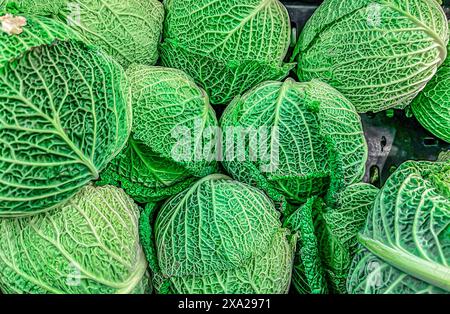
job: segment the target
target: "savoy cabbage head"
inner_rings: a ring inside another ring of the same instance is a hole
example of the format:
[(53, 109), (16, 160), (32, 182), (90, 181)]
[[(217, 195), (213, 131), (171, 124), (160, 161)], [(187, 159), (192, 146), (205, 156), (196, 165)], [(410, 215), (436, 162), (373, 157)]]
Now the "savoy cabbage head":
[(353, 261), (352, 270), (347, 282), (349, 293), (366, 293), (370, 294), (387, 293), (401, 294), (422, 293), (450, 293), (450, 162), (406, 162), (400, 166), (388, 180), (376, 199), (373, 208), (370, 212), (365, 227), (358, 237), (361, 245)]
[(125, 144), (131, 128), (131, 114), (128, 98), (124, 92), (126, 84), (121, 66), (100, 51), (79, 41), (77, 36), (63, 24), (46, 18), (29, 18), (18, 16), (4, 15), (0, 35), (0, 216), (20, 216), (47, 210), (66, 200), (90, 181), (96, 179), (111, 159), (115, 157)]
[(123, 191), (114, 187), (93, 187), (88, 185), (72, 198), (52, 211), (18, 219), (0, 219), (0, 233), (2, 237), (0, 244), (0, 288), (3, 293), (58, 293), (82, 294), (141, 293), (150, 291), (149, 278), (147, 271), (147, 263), (139, 241), (138, 231), (139, 209)]
[(302, 206), (285, 219), (284, 225), (292, 231), (298, 233), (299, 237), (293, 272), (292, 282), (297, 292), (309, 294), (338, 293), (347, 293), (346, 282), (350, 267), (357, 248), (357, 234), (364, 225), (369, 211), (372, 207), (377, 194), (379, 190), (375, 187), (364, 183), (358, 183), (349, 186), (339, 193), (333, 202), (328, 202), (316, 197), (310, 199)]
[[(227, 171), (236, 179), (256, 186), (264, 190), (275, 200), (285, 199), (291, 203), (302, 204), (312, 196), (325, 194), (331, 183), (336, 191), (342, 187), (361, 181), (365, 171), (365, 164), (367, 157), (367, 147), (360, 118), (352, 104), (340, 93), (328, 85), (316, 80), (300, 84), (288, 78), (284, 83), (278, 82), (264, 82), (242, 96), (237, 98), (228, 106), (221, 119), (221, 125), (224, 131), (233, 130), (235, 138), (240, 136), (238, 128), (262, 130), (267, 129), (267, 159), (260, 158), (265, 152), (261, 149), (257, 158), (252, 157), (249, 142), (251, 137), (246, 137), (246, 149), (243, 157), (225, 158), (223, 164)], [(225, 142), (223, 151), (226, 156), (229, 151), (238, 150), (234, 143), (240, 143), (236, 138), (230, 146)]]
[(205, 129), (218, 127), (217, 119), (204, 90), (198, 87), (192, 79), (182, 71), (168, 68), (139, 65), (133, 65), (127, 71), (132, 93), (133, 123), (132, 134), (125, 149), (110, 165), (102, 175), (102, 184), (118, 185), (137, 201), (146, 202), (164, 199), (180, 192), (197, 179), (217, 171), (217, 162), (213, 159), (203, 155), (202, 147), (208, 147), (208, 139), (213, 149), (216, 141), (213, 132), (210, 137), (203, 137), (206, 133)]
[(355, 106), (359, 112), (371, 111), (376, 112), (391, 108), (403, 108), (408, 105), (434, 75), (439, 65), (443, 63), (447, 56), (448, 26), (446, 17), (437, 0), (325, 0), (308, 21), (300, 36), (295, 53), (298, 60), (298, 75), (301, 80), (305, 81), (315, 78), (325, 81), (343, 93)]
[(226, 104), (236, 96), (256, 85), (267, 80), (280, 80), (287, 76), (293, 65), (283, 63), (290, 41), (290, 22), (287, 10), (278, 0), (236, 0), (222, 1), (200, 0), (165, 0), (164, 4), (167, 15), (164, 23), (163, 40), (161, 47), (162, 63), (166, 66), (182, 69), (194, 78), (197, 83), (208, 92), (213, 104)]
[(157, 212), (156, 221), (152, 224), (152, 218), (155, 207), (150, 204), (141, 216), (140, 226), (141, 240), (148, 259), (150, 268), (154, 274), (154, 286), (157, 293), (287, 293), (290, 284), (295, 242), (295, 237), (291, 236), (288, 230), (281, 227), (279, 215), (270, 199), (261, 191), (220, 174), (215, 174), (203, 178), (181, 193), (168, 200)]
[(411, 107), (414, 115), (422, 125), (436, 136), (450, 143), (450, 58), (447, 58), (445, 62), (442, 64), (437, 73), (425, 88), (413, 102)]
[(39, 0), (8, 0), (17, 4), (20, 10), (29, 14), (49, 16), (69, 25), (75, 31), (87, 42), (98, 46), (111, 55), (122, 65), (126, 67), (133, 63), (138, 63), (151, 65), (155, 64), (158, 58), (158, 46), (161, 36), (164, 17), (164, 9), (162, 3), (156, 0)]

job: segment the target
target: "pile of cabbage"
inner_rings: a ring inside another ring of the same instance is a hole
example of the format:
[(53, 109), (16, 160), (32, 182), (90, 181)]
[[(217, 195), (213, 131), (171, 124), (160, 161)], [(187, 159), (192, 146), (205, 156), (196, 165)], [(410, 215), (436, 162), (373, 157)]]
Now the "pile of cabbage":
[(444, 141), (450, 142), (450, 64), (447, 59), (448, 21), (437, 0), (325, 0), (309, 20), (293, 46), (289, 13), (279, 0), (125, 0), (0, 0), (0, 291), (4, 293), (113, 294), (117, 293), (212, 294), (358, 293), (450, 293), (450, 154), (444, 151), (436, 161), (409, 161), (399, 166), (380, 188), (364, 181), (369, 150), (360, 114), (394, 109), (410, 111), (427, 130)]

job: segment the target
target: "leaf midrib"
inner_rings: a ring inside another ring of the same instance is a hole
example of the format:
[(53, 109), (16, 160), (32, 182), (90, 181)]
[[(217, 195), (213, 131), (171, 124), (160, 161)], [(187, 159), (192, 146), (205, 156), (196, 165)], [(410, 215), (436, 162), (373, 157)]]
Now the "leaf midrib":
[(446, 291), (450, 292), (450, 268), (444, 266), (437, 263), (424, 260), (402, 249), (394, 247), (391, 247), (377, 240), (371, 239), (359, 233), (358, 238), (359, 242), (365, 246), (369, 251), (387, 263), (394, 267), (411, 276), (426, 282), (432, 285), (440, 288)]

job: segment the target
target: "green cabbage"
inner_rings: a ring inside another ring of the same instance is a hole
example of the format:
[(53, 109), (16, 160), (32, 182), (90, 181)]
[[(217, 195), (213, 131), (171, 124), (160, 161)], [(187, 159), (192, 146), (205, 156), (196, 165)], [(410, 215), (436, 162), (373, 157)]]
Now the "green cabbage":
[(435, 135), (444, 140), (450, 143), (450, 58), (447, 58), (443, 65), (439, 68), (437, 73), (415, 100), (412, 102), (412, 111), (419, 122), (427, 129)]
[[(266, 161), (261, 158), (252, 161), (248, 144), (244, 157), (224, 158), (223, 166), (237, 180), (255, 185), (269, 193), (273, 199), (278, 201), (284, 198), (291, 203), (302, 204), (312, 196), (325, 194), (331, 182), (333, 183), (331, 194), (344, 186), (360, 182), (364, 175), (367, 156), (367, 146), (364, 136), (360, 118), (352, 104), (338, 92), (329, 86), (316, 80), (306, 83), (298, 83), (289, 78), (284, 83), (276, 82), (264, 82), (231, 103), (222, 116), (221, 123), (224, 133), (229, 128), (236, 130), (240, 127), (247, 129), (252, 128), (260, 131), (262, 127), (268, 129), (268, 154), (272, 157)], [(226, 154), (236, 148), (227, 144), (223, 149)], [(238, 131), (233, 135), (238, 136)]]
[(436, 72), (437, 68), (447, 57), (448, 27), (446, 16), (436, 0), (325, 0), (309, 20), (301, 34), (295, 54), (298, 58), (298, 75), (301, 80), (306, 81), (315, 78), (325, 81), (343, 93), (355, 106), (359, 112), (380, 111), (390, 108), (403, 108), (409, 104)]
[[(32, 214), (49, 209), (66, 200), (90, 181), (98, 178), (100, 171), (115, 157), (125, 144), (131, 127), (131, 112), (124, 89), (126, 88), (123, 70), (116, 62), (96, 49), (79, 42), (74, 34), (61, 23), (45, 18), (28, 18), (21, 34), (12, 35), (0, 30), (0, 216), (18, 216)], [(19, 27), (24, 20), (7, 17)]]
[[(132, 135), (125, 150), (115, 159), (101, 176), (101, 184), (110, 184), (122, 187), (131, 197), (140, 202), (146, 202), (164, 199), (180, 192), (197, 179), (217, 171), (217, 163), (214, 158), (210, 159), (203, 155), (202, 147), (208, 147), (204, 144), (208, 139), (205, 129), (217, 127), (218, 123), (214, 112), (204, 91), (197, 86), (191, 78), (181, 71), (167, 68), (136, 65), (130, 67), (127, 72), (132, 91), (133, 123)], [(215, 148), (215, 139), (212, 135), (210, 140)], [(179, 142), (186, 137), (186, 144)], [(199, 150), (202, 154), (198, 155)]]
[(446, 161), (450, 161), (450, 150), (448, 151), (443, 151), (439, 154), (437, 162), (438, 161), (442, 162)]
[(283, 63), (290, 41), (290, 23), (288, 13), (284, 6), (277, 0), (239, 0), (221, 1), (199, 0), (165, 0), (164, 5), (167, 12), (163, 34), (163, 43), (161, 47), (161, 54), (162, 62), (165, 66), (182, 69), (193, 77), (198, 84), (207, 91), (213, 104), (226, 104), (236, 96), (265, 80), (280, 80), (288, 75), (292, 65)]
[(396, 294), (427, 293), (450, 293), (450, 163), (436, 162), (405, 162), (397, 170), (388, 180), (376, 200), (365, 227), (358, 237), (361, 244), (360, 248), (353, 262), (352, 271), (347, 283), (349, 293), (392, 293)]
[(74, 294), (121, 293), (142, 293), (150, 291), (149, 278), (147, 272), (147, 263), (139, 242), (138, 231), (139, 209), (122, 190), (112, 187), (93, 187), (88, 185), (72, 198), (52, 211), (25, 218), (0, 220), (0, 233), (2, 237), (0, 244), (0, 288), (3, 293), (70, 293)]
[(86, 42), (97, 45), (111, 55), (122, 65), (126, 67), (133, 63), (138, 63), (152, 65), (158, 60), (158, 46), (161, 36), (164, 17), (164, 7), (158, 0), (41, 0), (13, 0), (17, 2), (21, 10), (27, 13), (36, 15), (48, 15), (70, 25), (70, 27), (79, 33)]
[(151, 268), (155, 275), (154, 284), (157, 293), (286, 293), (289, 289), (295, 244), (295, 238), (290, 235), (288, 230), (282, 228), (278, 213), (269, 198), (263, 193), (250, 186), (232, 180), (225, 175), (215, 174), (202, 179), (183, 192), (168, 200), (157, 213), (156, 222), (152, 223), (154, 207), (150, 204), (141, 218), (140, 226), (141, 232), (141, 240)]
[(342, 191), (331, 205), (318, 198), (312, 198), (304, 205), (298, 209), (285, 220), (284, 225), (294, 232), (299, 232), (298, 250), (295, 261), (292, 281), (294, 286), (299, 293), (347, 293), (346, 282), (353, 257), (356, 253), (357, 245), (357, 234), (364, 225), (369, 211), (372, 207), (379, 189), (362, 182), (349, 186)]

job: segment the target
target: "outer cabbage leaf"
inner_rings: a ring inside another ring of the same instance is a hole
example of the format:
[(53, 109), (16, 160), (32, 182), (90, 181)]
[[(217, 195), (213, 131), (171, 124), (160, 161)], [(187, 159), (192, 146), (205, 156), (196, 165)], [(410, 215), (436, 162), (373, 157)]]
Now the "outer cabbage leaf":
[(319, 225), (318, 229), (319, 247), (328, 283), (332, 292), (337, 293), (347, 293), (346, 282), (353, 258), (355, 256), (357, 247), (357, 234), (364, 226), (369, 212), (372, 208), (379, 189), (371, 185), (362, 183), (358, 183), (348, 187), (339, 195), (337, 204), (332, 207), (328, 206), (316, 224)]
[[(67, 0), (40, 0), (42, 1), (34, 0), (4, 0), (5, 4), (8, 5), (8, 9), (13, 8), (18, 11), (32, 15), (41, 16), (57, 17), (59, 13), (70, 8)], [(75, 5), (72, 9), (76, 9)], [(68, 23), (68, 20), (63, 21)]]
[(413, 102), (412, 107), (413, 112), (418, 121), (429, 131), (440, 138), (450, 143), (450, 60), (448, 57), (443, 65), (439, 68), (437, 73), (425, 88)]
[(100, 171), (115, 157), (125, 144), (131, 128), (131, 111), (124, 90), (126, 86), (122, 68), (109, 57), (95, 49), (75, 40), (69, 40), (71, 33), (63, 24), (43, 18), (35, 19), (28, 19), (27, 24), (20, 35), (9, 35), (4, 32), (0, 33), (0, 210), (0, 216), (21, 216), (47, 210), (68, 199), (91, 180), (97, 179)]
[(316, 231), (316, 227), (315, 223), (322, 210), (323, 205), (320, 199), (314, 198), (310, 199), (301, 207), (297, 210), (284, 221), (284, 226), (288, 228), (293, 232), (298, 233), (299, 237), (295, 258), (292, 279), (293, 285), (298, 292), (304, 294), (323, 294), (328, 293), (328, 288), (326, 280), (325, 271), (321, 259)]
[[(252, 259), (238, 268), (231, 269), (213, 272), (205, 275), (201, 275), (197, 274), (184, 277), (170, 277), (168, 293), (175, 294), (253, 294), (257, 293), (276, 294), (287, 293), (291, 276), (293, 249), (294, 244), (286, 240), (287, 235), (286, 231), (278, 231), (268, 249), (267, 253)], [(161, 278), (161, 274), (157, 274), (155, 280), (155, 289), (159, 289), (165, 283), (165, 279)]]
[(373, 210), (369, 215), (365, 228), (358, 237), (361, 247), (353, 262), (351, 275), (348, 277), (347, 286), (350, 293), (450, 293), (450, 259), (450, 164), (437, 162), (406, 162), (390, 177), (376, 199)]
[[(1, 38), (0, 45), (0, 67), (2, 68), (8, 65), (8, 63), (19, 57), (24, 53), (38, 47), (51, 44), (58, 40), (62, 41), (67, 40), (78, 40), (80, 39), (73, 31), (63, 24), (47, 18), (30, 18), (25, 16), (26, 20), (26, 26), (22, 28), (23, 32), (18, 35), (10, 35), (0, 28), (0, 34)], [(7, 15), (3, 15), (4, 18)]]
[(119, 155), (101, 175), (102, 179), (100, 184), (110, 184), (120, 186), (131, 196), (136, 200), (144, 203), (164, 199), (181, 192), (197, 179), (217, 171), (217, 163), (212, 156), (203, 154), (210, 148), (210, 152), (214, 153), (216, 146), (214, 133), (208, 136), (206, 129), (217, 127), (218, 123), (214, 112), (204, 91), (198, 87), (190, 77), (181, 71), (174, 69), (134, 65), (129, 68), (127, 72), (132, 91), (132, 102), (134, 119), (132, 135), (125, 150)]
[(357, 234), (364, 225), (369, 211), (373, 205), (378, 189), (370, 185), (360, 183), (349, 186), (340, 193), (338, 199), (332, 207), (321, 200), (313, 197), (304, 205), (298, 209), (285, 219), (284, 225), (292, 231), (299, 234), (298, 248), (294, 265), (293, 280), (294, 286), (299, 293), (346, 293), (346, 281), (353, 257), (356, 253), (357, 241)]
[(97, 185), (103, 185), (107, 184), (123, 188), (124, 190), (138, 202), (145, 203), (152, 201), (156, 201), (165, 199), (175, 194), (188, 187), (195, 180), (186, 169), (170, 160), (160, 157), (155, 153), (144, 143), (136, 140), (131, 137), (127, 145), (118, 157), (115, 158), (101, 175), (101, 180), (97, 182)]
[(444, 151), (439, 154), (438, 159), (437, 161), (442, 162), (450, 161), (450, 150), (448, 151)]
[(336, 186), (347, 185), (358, 182), (362, 179), (367, 155), (367, 149), (360, 118), (353, 106), (344, 96), (326, 84), (316, 81), (305, 83), (298, 83), (288, 78), (284, 83), (274, 82), (267, 82), (259, 85), (241, 97), (234, 100), (228, 107), (221, 120), (221, 125), (225, 132), (231, 129), (235, 137), (239, 136), (239, 128), (259, 130), (266, 127), (268, 136), (268, 153), (271, 158), (253, 160), (247, 144), (244, 158), (229, 154), (235, 148), (228, 144), (224, 146), (225, 155), (223, 165), (234, 178), (240, 181), (253, 184), (269, 193), (272, 198), (277, 201), (284, 198), (293, 203), (302, 204), (311, 196), (324, 194), (329, 186), (331, 179)]
[(246, 91), (252, 87), (266, 80), (278, 80), (287, 76), (293, 65), (283, 63), (290, 41), (290, 29), (289, 16), (284, 6), (277, 0), (214, 1), (208, 0), (168, 0), (164, 2), (167, 15), (164, 23), (163, 42), (161, 46), (162, 63), (166, 66), (182, 69), (192, 76), (199, 85), (207, 91), (213, 104), (226, 104), (236, 96)]
[(357, 246), (358, 245), (356, 237), (358, 233), (364, 226), (369, 212), (372, 208), (379, 190), (379, 189), (371, 185), (363, 183), (359, 183), (347, 187), (340, 195), (336, 207), (328, 207), (326, 211), (323, 215), (324, 220), (327, 226), (329, 233), (338, 238), (340, 242), (346, 245), (352, 253), (356, 252)]
[(0, 221), (0, 230), (2, 237), (0, 244), (0, 288), (5, 293), (62, 293), (66, 294), (103, 293), (143, 293), (149, 291), (149, 278), (147, 272), (147, 263), (139, 242), (138, 231), (139, 209), (122, 190), (112, 187), (98, 187), (87, 186), (72, 198), (53, 211), (19, 219), (4, 219)]
[(315, 78), (325, 81), (343, 93), (355, 106), (359, 112), (380, 111), (390, 108), (404, 107), (408, 105), (434, 75), (438, 67), (445, 59), (447, 55), (448, 29), (446, 16), (436, 0), (358, 0), (354, 1), (326, 0), (316, 11), (303, 30), (294, 55), (298, 57), (298, 76), (303, 81)]
[(162, 3), (156, 0), (57, 0), (14, 0), (24, 12), (36, 15), (49, 15), (69, 25), (76, 31), (88, 42), (98, 46), (111, 55), (122, 65), (126, 67), (133, 63), (137, 63), (151, 65), (155, 64), (158, 58), (158, 46), (161, 36), (164, 17), (164, 9)]
[[(227, 176), (216, 174), (201, 179), (188, 189), (168, 200), (159, 211), (154, 224), (154, 233), (147, 230), (152, 227), (146, 216), (140, 223), (142, 243), (155, 276), (155, 288), (158, 293), (286, 293), (289, 288), (295, 244), (295, 238), (291, 238), (288, 231), (282, 228), (279, 219), (279, 215), (270, 199), (262, 192), (250, 186), (232, 180)], [(154, 241), (147, 241), (153, 235)]]

